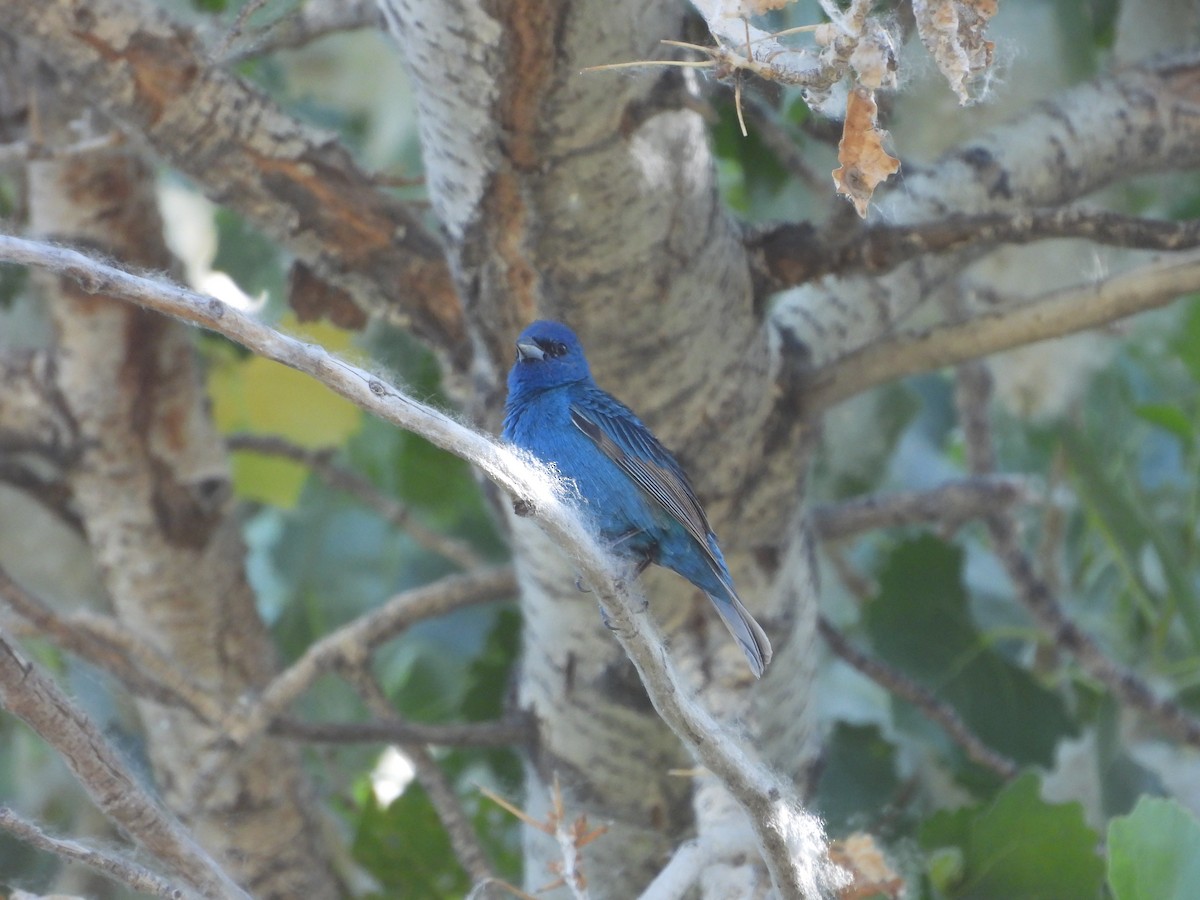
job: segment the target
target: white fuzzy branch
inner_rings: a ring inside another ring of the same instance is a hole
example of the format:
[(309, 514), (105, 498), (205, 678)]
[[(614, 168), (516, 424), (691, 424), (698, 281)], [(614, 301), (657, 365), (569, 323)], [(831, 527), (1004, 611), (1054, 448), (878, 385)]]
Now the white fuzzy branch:
[(747, 813), (778, 894), (783, 898), (820, 897), (839, 883), (842, 873), (828, 861), (822, 823), (802, 808), (790, 783), (777, 776), (752, 751), (695, 699), (666, 655), (661, 633), (646, 613), (647, 605), (612, 573), (621, 570), (570, 506), (561, 501), (555, 478), (533, 460), (413, 398), (365, 370), (338, 359), (320, 347), (288, 337), (219, 301), (157, 279), (135, 275), (71, 249), (9, 236), (0, 236), (0, 261), (50, 270), (76, 280), (85, 290), (120, 298), (221, 334), (260, 355), (302, 371), (379, 418), (419, 435), (478, 467), (490, 480), (527, 505), (547, 532), (571, 557), (603, 608), (617, 638), (633, 662), (658, 713), (699, 762), (717, 777)]
[(0, 706), (21, 719), (60, 755), (100, 810), (160, 861), (187, 881), (198, 894), (213, 900), (246, 900), (250, 899), (177, 822), (150, 797), (100, 730), (82, 710), (75, 706), (50, 678), (17, 651), (0, 629)]
[(53, 838), (33, 823), (25, 819), (8, 807), (0, 805), (0, 827), (29, 845), (67, 860), (87, 866), (136, 891), (169, 900), (179, 900), (183, 893), (159, 875), (117, 854), (92, 848), (75, 841)]

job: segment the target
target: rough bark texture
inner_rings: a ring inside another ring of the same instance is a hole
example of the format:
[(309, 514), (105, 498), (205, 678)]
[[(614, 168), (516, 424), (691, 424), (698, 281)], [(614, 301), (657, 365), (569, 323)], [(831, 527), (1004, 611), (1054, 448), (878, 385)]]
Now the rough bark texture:
[[(813, 596), (795, 522), (806, 441), (772, 416), (772, 348), (753, 312), (749, 271), (738, 231), (721, 207), (702, 117), (687, 106), (693, 85), (677, 73), (634, 77), (579, 73), (587, 65), (652, 56), (657, 39), (680, 34), (682, 9), (669, 3), (509, 3), (397, 1), (381, 3), (416, 85), (431, 200), (450, 239), (448, 249), (476, 348), (474, 407), (480, 418), (496, 423), (514, 334), (533, 317), (562, 318), (581, 334), (599, 382), (635, 407), (693, 473), (747, 603), (766, 620), (778, 657), (759, 693), (788, 733), (776, 761), (787, 771), (800, 772), (810, 752)], [(606, 874), (593, 885), (601, 897), (635, 895), (696, 820), (689, 783), (666, 773), (686, 761), (651, 709), (629, 666), (570, 572), (535, 529), (516, 525), (525, 623), (521, 697), (543, 722), (539, 757), (532, 762), (528, 804), (536, 809), (553, 774), (559, 773), (569, 808), (612, 823), (614, 829), (587, 851), (588, 867)], [(672, 576), (649, 574), (646, 585), (656, 615), (670, 622), (673, 653), (723, 716), (752, 721), (754, 688), (739, 653), (701, 595)], [(545, 865), (557, 855), (552, 843), (531, 834), (527, 870), (530, 885), (545, 883)], [(443, 59), (454, 59), (454, 79), (444, 77)]]
[[(287, 244), (315, 272), (371, 308), (387, 307), (398, 294), (416, 329), (451, 365), (450, 373), (477, 421), (497, 424), (514, 333), (536, 315), (565, 319), (582, 335), (599, 381), (636, 408), (692, 473), (746, 601), (771, 633), (776, 658), (758, 685), (704, 599), (670, 574), (648, 573), (645, 590), (671, 633), (670, 651), (720, 716), (743, 723), (765, 755), (801, 782), (814, 745), (815, 573), (800, 510), (816, 427), (778, 399), (781, 371), (827, 364), (896, 332), (925, 300), (952, 284), (973, 255), (909, 262), (881, 278), (831, 278), (791, 293), (764, 318), (741, 235), (722, 208), (690, 73), (579, 74), (585, 66), (653, 57), (660, 38), (680, 37), (682, 10), (675, 3), (625, 0), (379, 0), (416, 85), (430, 198), (446, 238), (448, 259), (403, 207), (376, 191), (336, 144), (301, 127), (237, 79), (212, 67), (192, 35), (144, 0), (48, 0), (0, 4), (0, 26), (28, 39), (79, 92), (220, 199)], [(56, 304), (65, 357), (59, 379), (88, 450), (73, 479), (79, 507), (120, 613), (229, 702), (266, 677), (268, 656), (239, 567), (240, 544), (224, 513), (224, 473), (175, 327), (64, 289)], [(526, 807), (537, 816), (557, 773), (568, 809), (614, 826), (585, 854), (595, 896), (633, 897), (691, 830), (718, 848), (737, 810), (713, 784), (669, 777), (666, 770), (689, 762), (651, 709), (624, 656), (549, 540), (524, 521), (514, 523), (526, 624), (520, 695), (540, 721)], [(906, 171), (902, 189), (879, 201), (889, 222), (1062, 204), (1131, 174), (1200, 163), (1200, 67), (1191, 58), (1116, 74), (1036, 108), (1016, 123), (954, 149), (928, 170)], [(290, 755), (264, 746), (230, 769), (193, 818), (208, 839), (258, 848), (250, 877), (262, 895), (325, 897), (332, 891), (302, 812), (304, 789)], [(136, 264), (167, 268), (145, 190), (146, 172), (122, 155), (94, 168), (41, 162), (35, 208), (54, 235), (96, 242)], [(189, 797), (188, 773), (212, 765), (208, 731), (148, 704), (143, 708), (171, 798)], [(760, 891), (766, 882), (751, 861), (713, 858), (707, 890)], [(526, 871), (533, 886), (559, 852), (550, 840), (531, 833)]]
[[(948, 214), (977, 214), (1056, 205), (1077, 200), (1116, 181), (1140, 174), (1186, 169), (1200, 163), (1200, 60), (1195, 55), (1117, 72), (1042, 103), (1017, 120), (951, 150), (930, 167), (904, 174), (901, 186), (880, 202), (883, 222), (902, 223), (934, 220)], [(772, 314), (775, 325), (789, 333), (814, 367), (833, 360), (898, 329), (922, 302), (936, 296), (972, 258), (962, 255), (940, 258), (921, 258), (882, 277), (829, 278), (796, 290)]]
[[(243, 570), (244, 547), (233, 511), (224, 447), (207, 414), (207, 402), (185, 327), (110, 298), (87, 295), (68, 282), (46, 280), (44, 287), (57, 329), (57, 385), (78, 436), (80, 453), (67, 473), (73, 499), (118, 617), (137, 635), (164, 653), (227, 708), (272, 673), (273, 654)], [(286, 743), (268, 741), (233, 759), (220, 744), (217, 723), (201, 723), (189, 712), (142, 700), (139, 705), (155, 776), (165, 798), (197, 837), (256, 897), (332, 897), (338, 894), (312, 812), (313, 805), (297, 751)], [(33, 230), (44, 236), (95, 246), (133, 266), (171, 269), (157, 210), (152, 169), (136, 155), (119, 149), (32, 162), (28, 168)], [(196, 797), (195, 774), (219, 761), (221, 775), (207, 792)], [(63, 139), (66, 124), (43, 116), (44, 139)]]
[(0, 29), (22, 36), (34, 50), (52, 62), (68, 91), (100, 108), (130, 134), (199, 182), (211, 198), (240, 212), (368, 310), (383, 311), (406, 323), (460, 365), (465, 364), (462, 315), (439, 245), (404, 206), (378, 189), (337, 140), (284, 114), (269, 98), (232, 74), (212, 65), (193, 30), (170, 20), (155, 4), (141, 0), (53, 0), (45, 3), (0, 3)]

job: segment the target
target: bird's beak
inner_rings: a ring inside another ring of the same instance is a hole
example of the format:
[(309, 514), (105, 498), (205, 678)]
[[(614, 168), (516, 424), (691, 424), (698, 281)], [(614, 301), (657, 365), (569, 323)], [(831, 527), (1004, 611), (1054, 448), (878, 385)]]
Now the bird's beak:
[(532, 341), (518, 341), (516, 344), (518, 358), (521, 362), (529, 359), (544, 360), (545, 354), (542, 348)]

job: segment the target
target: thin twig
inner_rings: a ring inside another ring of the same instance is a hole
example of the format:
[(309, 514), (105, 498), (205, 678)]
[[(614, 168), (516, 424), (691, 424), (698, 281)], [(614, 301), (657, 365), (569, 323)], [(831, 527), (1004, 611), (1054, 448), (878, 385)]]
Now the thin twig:
[(587, 880), (582, 867), (584, 847), (602, 837), (608, 830), (608, 826), (590, 827), (585, 813), (570, 820), (567, 814), (557, 773), (555, 773), (552, 786), (550, 808), (544, 821), (539, 820), (498, 794), (482, 786), (478, 789), (482, 794), (531, 828), (553, 838), (558, 846), (561, 859), (550, 863), (548, 867), (555, 877), (553, 881), (538, 889), (539, 895), (565, 886), (576, 900), (588, 900)]
[(57, 752), (101, 811), (169, 869), (188, 882), (200, 894), (213, 900), (250, 899), (174, 819), (152, 799), (97, 726), (34, 664), (19, 653), (0, 628), (0, 706), (25, 722)]
[(455, 724), (432, 724), (412, 722), (396, 717), (394, 713), (385, 718), (359, 722), (335, 723), (314, 723), (283, 716), (275, 718), (268, 729), (271, 734), (310, 743), (347, 744), (374, 743), (418, 743), (426, 745), (453, 747), (518, 747), (530, 745), (536, 736), (535, 722), (526, 714), (512, 713), (497, 721)]
[(928, 490), (868, 495), (840, 503), (817, 506), (809, 512), (809, 520), (818, 539), (825, 541), (843, 540), (871, 530), (934, 522), (953, 533), (965, 522), (1033, 497), (1024, 479), (1013, 476), (979, 476), (949, 482)]
[(193, 683), (160, 651), (140, 640), (129, 629), (114, 620), (93, 614), (81, 613), (68, 618), (60, 616), (45, 603), (21, 586), (0, 565), (0, 598), (37, 633), (52, 640), (59, 646), (114, 676), (133, 693), (165, 705), (185, 707), (203, 721), (216, 722), (224, 716), (223, 708), (206, 692)]
[(166, 879), (136, 863), (110, 851), (95, 849), (75, 841), (53, 838), (35, 824), (22, 817), (9, 807), (0, 804), (0, 828), (8, 832), (29, 845), (57, 856), (89, 867), (111, 879), (136, 891), (169, 900), (180, 900), (184, 893), (169, 883)]
[(868, 602), (878, 593), (878, 586), (873, 580), (862, 574), (847, 559), (842, 542), (832, 541), (822, 544), (821, 550), (830, 563), (838, 578), (854, 598), (862, 605)]
[[(403, 748), (414, 768), (417, 780), (424, 789), (446, 832), (457, 859), (474, 883), (494, 880), (496, 875), (491, 866), (476, 833), (457, 796), (433, 756), (422, 743), (405, 743)], [(343, 674), (357, 691), (371, 713), (378, 718), (390, 718), (393, 714), (393, 707), (367, 662), (363, 660), (359, 664), (346, 667)]]
[[(746, 811), (777, 893), (785, 899), (819, 896), (843, 882), (843, 873), (829, 862), (822, 823), (801, 806), (793, 784), (768, 767), (741, 738), (704, 708), (667, 656), (661, 632), (647, 612), (648, 605), (620, 576), (624, 569), (601, 544), (575, 508), (562, 500), (562, 485), (548, 470), (503, 444), (410, 397), (373, 374), (334, 357), (322, 348), (286, 336), (219, 301), (159, 280), (134, 275), (70, 249), (9, 236), (0, 236), (0, 260), (48, 269), (76, 280), (85, 290), (120, 298), (217, 332), (260, 355), (312, 375), (332, 390), (386, 421), (415, 432), (477, 466), (482, 473), (528, 508), (549, 537), (569, 554), (612, 626), (614, 635), (634, 664), (656, 711), (698, 761), (712, 772)], [(260, 734), (274, 715), (254, 724)]]
[(247, 22), (251, 16), (265, 6), (268, 0), (249, 0), (239, 11), (234, 22), (212, 53), (212, 59), (221, 60), (227, 53), (229, 48), (242, 32)]
[(871, 387), (909, 375), (975, 359), (1023, 345), (1093, 328), (1142, 312), (1166, 306), (1182, 296), (1200, 290), (1200, 253), (1193, 252), (1163, 258), (1102, 280), (1051, 292), (1015, 308), (986, 313), (955, 324), (938, 326), (927, 331), (895, 335), (844, 356), (806, 376), (797, 388), (806, 411), (815, 412), (828, 408)]
[(300, 463), (309, 468), (329, 486), (349, 494), (397, 528), (404, 531), (421, 547), (454, 563), (464, 571), (482, 567), (486, 562), (465, 542), (443, 535), (422, 525), (407, 507), (378, 490), (369, 480), (357, 473), (331, 462), (329, 450), (305, 448), (285, 439), (270, 435), (236, 434), (229, 437), (227, 444), (231, 450), (248, 451), (283, 457)]
[(392, 639), (412, 624), (468, 606), (505, 598), (516, 593), (516, 580), (511, 568), (502, 567), (461, 575), (449, 576), (437, 582), (399, 594), (381, 606), (355, 619), (312, 644), (299, 659), (275, 677), (247, 707), (235, 711), (226, 724), (225, 737), (235, 745), (242, 747), (266, 732), (271, 722), (306, 691), (317, 678), (338, 666), (366, 657), (375, 648)]
[[(1112, 659), (1092, 636), (1076, 625), (1045, 582), (1036, 572), (1020, 541), (1017, 522), (1011, 512), (997, 512), (983, 518), (996, 553), (1014, 586), (1017, 596), (1042, 628), (1050, 635), (1056, 646), (1072, 655), (1089, 675), (1106, 686), (1121, 703), (1142, 713), (1167, 733), (1190, 746), (1200, 748), (1200, 721), (1174, 700), (1161, 696), (1137, 673)], [(978, 474), (988, 474), (996, 468), (988, 411), (991, 390), (990, 375), (981, 363), (973, 363), (959, 367), (956, 397), (970, 470)]]
[(54, 515), (65, 525), (77, 534), (83, 535), (83, 523), (72, 505), (72, 494), (66, 484), (59, 480), (44, 478), (31, 468), (11, 460), (0, 458), (0, 481), (17, 490), (21, 491)]
[(1152, 219), (1078, 207), (1062, 207), (976, 215), (954, 214), (935, 221), (901, 225), (880, 225), (856, 228), (849, 233), (837, 228), (819, 229), (806, 222), (787, 223), (749, 231), (746, 240), (761, 291), (772, 292), (804, 284), (828, 275), (847, 276), (857, 274), (880, 275), (917, 258), (972, 249), (981, 250), (1004, 244), (1022, 245), (1046, 240), (1072, 238), (1120, 248), (1175, 252), (1200, 247), (1200, 219), (1177, 221)]
[(220, 57), (225, 64), (232, 64), (286, 50), (297, 49), (331, 34), (362, 29), (383, 29), (383, 16), (373, 0), (310, 0), (288, 14), (265, 26), (249, 33), (240, 48), (230, 48)]
[(965, 751), (969, 758), (1006, 780), (1014, 778), (1019, 770), (1017, 764), (983, 742), (966, 724), (953, 707), (939, 700), (932, 692), (892, 666), (857, 649), (844, 634), (822, 616), (818, 620), (819, 632), (834, 653), (854, 668), (890, 692), (910, 703), (922, 712), (927, 718), (941, 726), (951, 739)]

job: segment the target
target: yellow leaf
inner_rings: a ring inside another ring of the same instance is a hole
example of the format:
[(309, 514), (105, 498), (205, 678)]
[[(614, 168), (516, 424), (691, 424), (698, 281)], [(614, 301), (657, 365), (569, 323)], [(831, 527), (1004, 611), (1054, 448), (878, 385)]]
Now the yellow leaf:
[[(209, 371), (208, 384), (215, 422), (223, 433), (245, 432), (278, 436), (308, 448), (340, 446), (361, 427), (361, 410), (307, 375), (255, 355), (246, 359), (218, 361)], [(288, 508), (295, 505), (308, 473), (305, 467), (287, 460), (241, 451), (233, 459), (234, 486), (240, 496)], [(300, 326), (287, 317), (280, 325), (281, 330), (336, 352), (348, 349), (353, 335), (321, 321)]]

